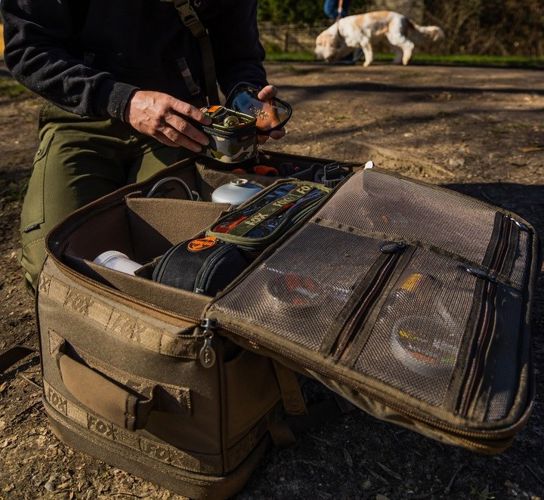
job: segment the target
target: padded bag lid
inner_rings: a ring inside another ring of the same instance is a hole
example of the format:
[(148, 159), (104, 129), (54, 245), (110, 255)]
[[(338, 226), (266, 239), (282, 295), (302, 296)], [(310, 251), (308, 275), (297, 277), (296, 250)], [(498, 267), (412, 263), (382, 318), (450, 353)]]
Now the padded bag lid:
[(333, 194), (312, 219), (266, 254), (207, 308), (204, 325), (221, 330), (243, 345), (269, 355), (317, 379), (372, 414), (446, 442), (489, 453), (501, 451), (511, 443), (513, 435), (525, 423), (533, 401), (533, 384), (529, 356), (529, 309), (537, 261), (536, 232), (519, 217), (460, 194), (371, 169), (356, 173)]

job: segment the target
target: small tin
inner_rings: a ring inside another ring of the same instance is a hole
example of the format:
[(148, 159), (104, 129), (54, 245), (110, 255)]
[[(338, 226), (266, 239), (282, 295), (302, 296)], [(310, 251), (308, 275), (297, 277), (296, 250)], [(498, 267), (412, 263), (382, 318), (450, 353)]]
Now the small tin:
[(209, 137), (210, 141), (205, 150), (205, 155), (211, 158), (224, 163), (239, 163), (255, 157), (257, 153), (256, 119), (249, 115), (228, 109), (222, 106), (211, 106), (203, 111), (212, 119), (211, 125), (202, 127), (205, 134)]
[(204, 152), (206, 156), (223, 163), (239, 163), (257, 157), (257, 135), (269, 135), (272, 131), (281, 129), (290, 118), (293, 110), (289, 104), (276, 98), (263, 102), (258, 99), (259, 89), (247, 83), (240, 83), (232, 90), (227, 99), (225, 106), (214, 105), (201, 110), (213, 120), (211, 125), (202, 127), (204, 133), (208, 135), (210, 142)]

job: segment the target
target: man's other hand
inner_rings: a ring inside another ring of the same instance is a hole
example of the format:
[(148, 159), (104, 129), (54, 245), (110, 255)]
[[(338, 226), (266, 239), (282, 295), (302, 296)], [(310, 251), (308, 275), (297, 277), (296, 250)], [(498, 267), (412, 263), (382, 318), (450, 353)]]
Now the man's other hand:
[[(277, 94), (277, 88), (272, 85), (267, 85), (260, 90), (257, 97), (261, 101), (265, 102), (269, 101), (274, 98)], [(269, 135), (258, 135), (258, 141), (261, 145), (266, 142), (269, 136), (275, 140), (280, 139), (285, 135), (285, 128), (280, 128), (282, 129), (272, 131)]]
[(183, 147), (196, 153), (201, 152), (203, 147), (208, 144), (209, 140), (205, 134), (189, 122), (188, 118), (205, 125), (211, 124), (211, 119), (203, 114), (198, 108), (164, 93), (152, 91), (136, 91), (130, 100), (125, 111), (125, 121), (138, 131), (154, 138), (165, 145), (173, 147)]

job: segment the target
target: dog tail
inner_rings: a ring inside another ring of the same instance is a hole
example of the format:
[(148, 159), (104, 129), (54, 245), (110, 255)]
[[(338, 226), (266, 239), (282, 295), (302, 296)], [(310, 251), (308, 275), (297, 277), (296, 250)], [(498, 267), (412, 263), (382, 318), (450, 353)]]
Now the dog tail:
[(436, 26), (421, 26), (417, 24), (411, 20), (409, 20), (409, 27), (413, 30), (425, 37), (433, 41), (441, 40), (445, 38), (445, 33), (440, 27)]

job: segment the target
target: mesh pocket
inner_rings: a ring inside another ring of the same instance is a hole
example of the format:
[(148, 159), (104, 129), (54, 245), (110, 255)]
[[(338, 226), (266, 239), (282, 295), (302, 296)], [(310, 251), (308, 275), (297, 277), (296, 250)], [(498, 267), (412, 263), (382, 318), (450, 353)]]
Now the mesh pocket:
[(479, 201), (450, 192), (418, 184), (374, 171), (368, 170), (355, 176), (338, 191), (318, 213), (317, 217), (330, 220), (371, 233), (385, 234), (394, 239), (400, 238), (409, 241), (421, 241), (431, 245), (446, 249), (478, 264), (482, 263), (492, 234), (495, 211)]
[(367, 273), (380, 254), (380, 241), (310, 223), (285, 243), (270, 257), (248, 275), (244, 281), (215, 304), (216, 309), (248, 324), (262, 327), (282, 337), (315, 351), (319, 349), (325, 336), (351, 296), (353, 288)]
[(441, 405), (444, 401), (463, 340), (475, 293), (476, 278), (465, 272), (455, 263), (440, 256), (419, 249), (407, 268), (403, 272), (383, 306), (367, 342), (355, 363), (356, 370), (388, 384), (432, 405)]
[[(308, 223), (293, 235), (247, 275), (239, 284), (215, 302), (210, 310), (234, 329), (282, 355), (291, 354), (302, 365), (321, 359), (324, 370), (340, 373), (350, 369), (355, 379), (371, 378), (433, 406), (444, 406), (458, 400), (459, 392), (470, 394), (467, 400), (481, 397), (452, 385), (452, 378), (460, 368), (460, 356), (468, 350), (473, 328), (468, 325), (472, 313), (477, 314), (475, 300), (477, 284), (485, 274), (471, 273), (472, 267), (437, 252), (438, 247), (480, 264), (497, 254), (498, 267), (508, 260), (513, 279), (522, 280), (529, 257), (529, 238), (522, 231), (517, 241), (517, 253), (512, 261), (511, 245), (498, 233), (493, 237), (498, 212), (480, 202), (372, 171), (355, 175), (341, 187), (316, 215), (315, 222)], [(396, 259), (388, 255), (384, 241), (392, 242), (400, 238), (423, 242), (433, 247), (410, 246)], [(504, 404), (496, 398), (490, 402), (492, 416), (499, 415)], [(304, 350), (293, 353), (295, 345), (313, 352), (321, 351), (327, 358), (317, 358)], [(500, 246), (491, 243), (492, 239), (501, 242)], [(478, 361), (482, 369), (488, 369)]]

